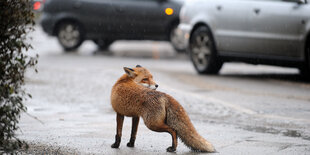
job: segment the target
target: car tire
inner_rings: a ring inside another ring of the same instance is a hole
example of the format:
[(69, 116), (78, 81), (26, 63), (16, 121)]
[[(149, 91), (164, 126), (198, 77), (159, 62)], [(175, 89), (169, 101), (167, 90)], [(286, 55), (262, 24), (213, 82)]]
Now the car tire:
[(179, 53), (182, 53), (186, 51), (186, 47), (182, 41), (178, 36), (177, 34), (178, 32), (177, 30), (178, 24), (174, 24), (171, 29), (170, 32), (169, 39), (171, 44), (175, 50), (176, 51)]
[(94, 40), (93, 40), (97, 45), (99, 49), (100, 50), (104, 50), (108, 49), (108, 48), (114, 41), (113, 40), (103, 39), (96, 39)]
[(81, 25), (75, 22), (62, 22), (58, 25), (57, 32), (57, 38), (59, 42), (66, 52), (67, 51), (72, 51), (76, 49), (81, 45), (84, 40), (84, 33), (82, 28)]
[(299, 69), (302, 76), (306, 78), (310, 79), (310, 39), (308, 39), (308, 41), (305, 52), (305, 57), (306, 57), (305, 61), (304, 66), (303, 66), (300, 68)]
[(189, 54), (192, 62), (196, 70), (199, 74), (217, 74), (221, 68), (223, 63), (218, 57), (216, 51), (214, 40), (211, 34), (211, 32), (209, 28), (205, 26), (198, 26), (193, 32), (190, 38), (189, 49)]

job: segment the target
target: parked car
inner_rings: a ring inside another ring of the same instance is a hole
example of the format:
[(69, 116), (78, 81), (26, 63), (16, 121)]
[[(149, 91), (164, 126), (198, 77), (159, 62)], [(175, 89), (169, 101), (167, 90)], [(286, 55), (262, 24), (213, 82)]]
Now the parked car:
[(198, 73), (205, 74), (215, 74), (219, 72), (223, 63), (230, 61), (239, 61), (256, 64), (264, 64), (294, 67), (299, 68), (302, 74), (309, 75), (310, 71), (310, 6), (307, 1), (295, 0), (192, 0), (186, 2), (181, 9), (180, 18), (181, 22), (178, 28), (178, 34), (187, 46), (193, 64)]
[(59, 42), (66, 51), (74, 50), (80, 46), (84, 40), (92, 40), (102, 49), (106, 49), (114, 40), (165, 40), (170, 41), (176, 50), (183, 50), (184, 46), (179, 41), (175, 34), (176, 29), (179, 22), (179, 13), (183, 0), (64, 0), (46, 0), (41, 23), (43, 30), (49, 34), (58, 38)]

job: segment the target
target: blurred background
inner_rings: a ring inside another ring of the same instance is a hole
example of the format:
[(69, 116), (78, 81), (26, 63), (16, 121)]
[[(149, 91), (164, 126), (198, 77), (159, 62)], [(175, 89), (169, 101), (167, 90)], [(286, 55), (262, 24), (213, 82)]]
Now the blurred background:
[[(122, 143), (120, 149), (110, 149), (114, 139), (116, 125), (115, 114), (110, 105), (110, 92), (113, 85), (124, 72), (122, 67), (134, 67), (138, 64), (149, 69), (159, 86), (158, 90), (172, 95), (184, 106), (199, 133), (214, 144), (219, 154), (308, 154), (310, 150), (310, 85), (309, 81), (310, 63), (310, 7), (307, 0), (131, 0), (33, 0), (32, 4), (36, 20), (35, 31), (31, 33), (29, 41), (33, 47), (29, 53), (33, 55), (39, 54), (38, 73), (29, 70), (26, 75), (26, 88), (34, 98), (27, 101), (28, 113), (38, 119), (26, 115), (22, 117), (21, 125), (22, 133), (18, 136), (32, 144), (28, 153), (41, 153), (45, 151), (54, 154), (164, 154), (166, 148), (171, 142), (168, 134), (155, 133), (147, 129), (141, 121), (140, 125), (134, 150), (127, 148), (125, 144), (129, 138), (132, 120), (125, 118)], [(193, 153), (180, 142), (176, 153)]]

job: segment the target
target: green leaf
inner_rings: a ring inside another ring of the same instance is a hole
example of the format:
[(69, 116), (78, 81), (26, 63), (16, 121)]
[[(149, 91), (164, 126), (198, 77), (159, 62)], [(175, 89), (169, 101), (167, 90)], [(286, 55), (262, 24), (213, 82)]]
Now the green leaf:
[(31, 94), (26, 93), (22, 88), (24, 84), (24, 74), (27, 69), (35, 66), (37, 57), (33, 58), (26, 55), (24, 51), (28, 51), (31, 47), (31, 45), (24, 41), (28, 39), (27, 33), (33, 31), (33, 25), (34, 21), (33, 19), (34, 15), (30, 8), (30, 4), (29, 0), (0, 0), (0, 52), (0, 103), (0, 111), (1, 115), (0, 120), (0, 154), (16, 154), (15, 150), (20, 148), (27, 143), (23, 141), (19, 140), (16, 136), (15, 132), (18, 128), (18, 124), (21, 112), (27, 109), (23, 103), (28, 97), (32, 98)]

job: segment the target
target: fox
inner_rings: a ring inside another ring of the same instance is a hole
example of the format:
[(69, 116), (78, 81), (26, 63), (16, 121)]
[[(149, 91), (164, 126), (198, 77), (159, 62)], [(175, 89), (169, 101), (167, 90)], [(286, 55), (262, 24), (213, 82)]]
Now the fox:
[(130, 139), (126, 146), (130, 147), (134, 147), (134, 145), (136, 138), (140, 117), (142, 118), (147, 128), (156, 132), (168, 132), (172, 137), (172, 145), (165, 150), (168, 152), (175, 152), (178, 144), (177, 138), (180, 138), (187, 147), (194, 151), (201, 152), (215, 152), (215, 149), (211, 143), (198, 134), (184, 108), (171, 96), (163, 92), (157, 91), (158, 85), (153, 79), (152, 74), (145, 68), (138, 64), (135, 68), (123, 67), (125, 73), (116, 82), (112, 88), (111, 95), (111, 103), (112, 107), (116, 113), (116, 129), (115, 142), (110, 146), (113, 148), (119, 148), (121, 141), (124, 116), (128, 117), (132, 117), (132, 126)]

